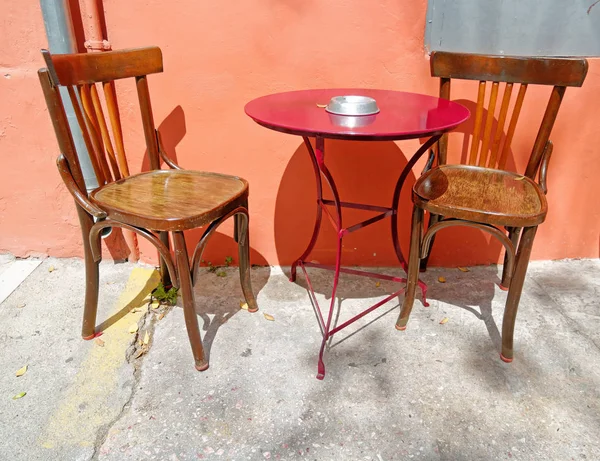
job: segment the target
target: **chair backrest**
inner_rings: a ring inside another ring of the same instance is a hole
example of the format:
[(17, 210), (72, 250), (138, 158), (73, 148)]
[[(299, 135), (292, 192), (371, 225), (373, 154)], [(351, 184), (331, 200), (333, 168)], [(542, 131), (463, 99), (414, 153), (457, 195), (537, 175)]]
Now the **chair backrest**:
[[(69, 96), (88, 151), (93, 169), (99, 185), (103, 185), (130, 175), (125, 153), (121, 123), (116, 97), (114, 81), (118, 79), (135, 78), (147, 150), (151, 168), (156, 170), (160, 167), (157, 141), (148, 88), (147, 75), (163, 71), (162, 54), (158, 46), (138, 49), (92, 53), (52, 55), (46, 50), (42, 51), (48, 68), (40, 69), (38, 73), (58, 141), (61, 153), (66, 159), (73, 178), (82, 191), (86, 190), (82, 173), (71, 131), (68, 123), (59, 87), (65, 87)], [(105, 119), (103, 107), (99, 96), (103, 93), (109, 122)]]
[[(579, 87), (583, 84), (588, 68), (587, 60), (580, 58), (523, 57), (484, 55), (444, 52), (433, 52), (430, 61), (432, 77), (440, 77), (440, 97), (450, 99), (451, 79), (478, 80), (478, 92), (476, 110), (474, 115), (474, 127), (471, 144), (467, 158), (469, 164), (504, 170), (528, 85), (545, 85), (553, 87), (525, 172), (526, 177), (534, 178), (537, 172), (567, 86)], [(446, 163), (448, 143), (447, 134), (440, 139), (438, 150), (438, 160), (440, 164)], [(504, 87), (495, 131), (493, 127), (501, 82)], [(487, 82), (491, 82), (491, 89), (487, 107), (487, 114), (484, 118), (485, 95)], [(510, 118), (508, 114), (512, 95), (517, 93)], [(519, 84), (518, 92), (513, 90), (514, 84)], [(505, 134), (503, 129), (508, 119), (508, 127)]]

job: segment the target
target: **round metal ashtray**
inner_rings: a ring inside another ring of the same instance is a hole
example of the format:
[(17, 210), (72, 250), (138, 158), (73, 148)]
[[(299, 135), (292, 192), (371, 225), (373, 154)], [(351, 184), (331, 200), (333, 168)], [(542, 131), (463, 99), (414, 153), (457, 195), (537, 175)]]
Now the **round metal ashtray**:
[(329, 118), (332, 124), (336, 126), (353, 129), (354, 128), (358, 128), (370, 125), (377, 119), (375, 114), (360, 116), (354, 116), (340, 115), (329, 113)]
[(338, 115), (356, 116), (371, 115), (376, 114), (380, 111), (377, 105), (376, 100), (370, 97), (351, 95), (346, 96), (339, 96), (333, 97), (325, 108), (327, 112)]

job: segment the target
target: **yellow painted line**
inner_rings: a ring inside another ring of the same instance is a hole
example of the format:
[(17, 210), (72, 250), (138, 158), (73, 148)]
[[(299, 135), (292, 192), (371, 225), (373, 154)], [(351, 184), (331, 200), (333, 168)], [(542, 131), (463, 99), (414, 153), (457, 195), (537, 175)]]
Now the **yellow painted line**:
[[(71, 385), (62, 397), (57, 409), (50, 417), (40, 443), (48, 449), (61, 446), (92, 446), (96, 439), (98, 430), (118, 416), (123, 402), (115, 402), (115, 396), (119, 382), (120, 369), (126, 364), (126, 352), (134, 336), (128, 331), (131, 325), (138, 322), (143, 314), (143, 310), (136, 313), (129, 312), (107, 328), (100, 338), (104, 341), (104, 347), (100, 347), (92, 340), (88, 355), (84, 360)], [(136, 307), (145, 308), (149, 301), (149, 295), (161, 279), (157, 271), (145, 268), (134, 268), (125, 287), (109, 317), (123, 311), (130, 311)]]

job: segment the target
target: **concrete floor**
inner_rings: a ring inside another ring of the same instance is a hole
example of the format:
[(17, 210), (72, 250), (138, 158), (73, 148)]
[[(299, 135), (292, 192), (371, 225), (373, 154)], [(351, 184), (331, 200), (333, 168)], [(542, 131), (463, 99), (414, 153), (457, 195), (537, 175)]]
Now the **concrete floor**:
[[(399, 304), (392, 301), (335, 336), (326, 358), (327, 374), (324, 381), (315, 380), (320, 331), (303, 283), (291, 284), (280, 268), (256, 268), (252, 275), (260, 309), (255, 315), (239, 309), (241, 294), (235, 269), (228, 269), (226, 278), (203, 271), (196, 289), (198, 310), (211, 365), (206, 373), (195, 372), (180, 306), (169, 310), (147, 308), (147, 295), (157, 278), (150, 268), (128, 264), (102, 263), (99, 323), (107, 320), (102, 344), (79, 339), (83, 292), (83, 265), (81, 261), (46, 259), (0, 306), (0, 459), (23, 460), (193, 460), (391, 460), (600, 459), (600, 260), (533, 263), (530, 267), (517, 322), (514, 363), (505, 365), (498, 357), (502, 313), (506, 294), (497, 288), (498, 267), (474, 267), (467, 274), (455, 269), (433, 269), (422, 275), (430, 287), (428, 309), (417, 300), (407, 331), (394, 330)], [(341, 321), (385, 296), (395, 285), (345, 276), (340, 287)], [(331, 274), (313, 269), (313, 283), (323, 305)], [(149, 352), (141, 356), (139, 343), (148, 331)], [(27, 363), (26, 375), (17, 378), (14, 372)], [(28, 393), (17, 401), (11, 398), (22, 391)]]

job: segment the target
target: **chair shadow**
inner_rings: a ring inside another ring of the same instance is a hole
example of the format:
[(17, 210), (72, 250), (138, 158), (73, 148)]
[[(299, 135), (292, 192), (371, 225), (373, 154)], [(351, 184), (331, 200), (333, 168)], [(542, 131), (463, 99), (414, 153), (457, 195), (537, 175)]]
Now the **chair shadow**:
[[(196, 303), (196, 309), (197, 313), (202, 319), (203, 323), (201, 329), (204, 331), (203, 342), (204, 351), (208, 360), (210, 361), (211, 350), (219, 329), (235, 315), (241, 311), (238, 300), (243, 298), (234, 296), (232, 302), (232, 296), (228, 296), (226, 302), (222, 303), (212, 303), (209, 305)], [(252, 278), (253, 290), (256, 296), (267, 283), (270, 275), (270, 269), (265, 267), (266, 270), (252, 271)], [(260, 305), (259, 312), (248, 314), (251, 315), (260, 315)]]
[(111, 229), (110, 234), (105, 237), (103, 237), (101, 241), (104, 252), (104, 250), (108, 251), (111, 256), (111, 259), (116, 262), (122, 262), (127, 260), (129, 256), (129, 249), (128, 249), (123, 236), (122, 229), (115, 227)]
[[(239, 277), (238, 267), (234, 267), (238, 261), (237, 244), (232, 237), (215, 231), (207, 245), (196, 283), (194, 288), (196, 304), (196, 311), (203, 321), (201, 328), (204, 332), (203, 339), (204, 351), (209, 361), (212, 345), (220, 327), (229, 321), (233, 316), (241, 311), (240, 305), (244, 300)], [(253, 292), (256, 298), (267, 283), (269, 279), (271, 271), (264, 256), (255, 249), (250, 248), (250, 260), (251, 266), (261, 266), (251, 269), (251, 277)], [(203, 229), (194, 229), (186, 233), (186, 242), (190, 252), (195, 248), (203, 233)], [(229, 255), (233, 260), (230, 267), (224, 267), (226, 261), (218, 259), (223, 254)], [(208, 262), (211, 262), (214, 269), (209, 268)]]
[[(182, 141), (185, 136), (187, 131), (186, 127), (185, 114), (181, 106), (178, 104), (160, 124), (157, 129), (160, 133), (161, 137), (166, 153), (171, 160), (178, 164), (178, 159), (176, 149), (177, 145)], [(144, 153), (141, 169), (142, 172), (151, 171), (147, 150)], [(161, 159), (161, 165), (165, 166)]]
[(95, 331), (98, 333), (103, 332), (109, 328), (129, 313), (135, 308), (143, 307), (145, 302), (149, 301), (149, 296), (160, 280), (159, 272), (155, 271), (137, 295), (125, 306), (117, 312), (96, 326)]
[[(448, 280), (452, 275), (454, 270), (450, 268), (448, 272), (443, 272), (447, 282), (441, 285), (434, 277), (440, 274), (440, 270), (436, 270), (434, 274), (430, 274), (426, 279), (429, 286), (428, 301), (436, 300), (460, 309), (471, 314), (484, 323), (492, 344), (497, 351), (501, 351), (501, 335), (500, 330), (493, 316), (493, 301), (496, 295), (496, 287), (500, 282), (500, 278), (492, 273), (487, 267), (481, 267), (467, 273), (455, 274), (458, 279), (454, 282), (458, 285), (450, 288), (452, 281)], [(416, 302), (413, 311), (420, 308), (425, 309), (420, 302)], [(410, 329), (410, 320), (408, 325)]]

